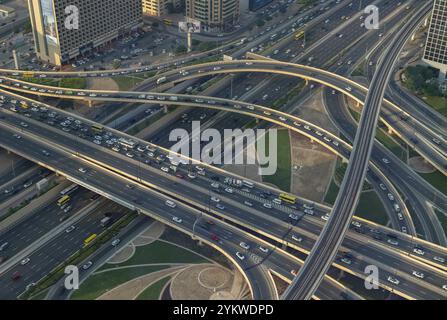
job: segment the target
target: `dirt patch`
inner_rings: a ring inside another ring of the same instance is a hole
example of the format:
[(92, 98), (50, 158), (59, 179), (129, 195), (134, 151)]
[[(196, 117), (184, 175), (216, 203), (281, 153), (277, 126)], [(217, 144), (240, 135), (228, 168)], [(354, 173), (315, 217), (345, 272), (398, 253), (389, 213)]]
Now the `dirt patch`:
[(155, 241), (156, 240), (162, 235), (165, 230), (165, 225), (159, 222), (154, 222), (142, 233), (132, 242), (136, 246), (142, 246), (147, 245)]
[(208, 264), (201, 264), (189, 267), (178, 273), (172, 281), (170, 287), (170, 293), (173, 300), (198, 300), (217, 299), (221, 296), (225, 299), (236, 299), (232, 293), (233, 275), (229, 270), (218, 265)]
[(128, 260), (134, 255), (135, 251), (135, 246), (131, 243), (119, 251), (113, 256), (108, 260), (108, 263), (113, 264), (117, 264), (122, 263)]
[(410, 158), (408, 162), (409, 166), (414, 170), (419, 173), (427, 174), (428, 173), (432, 173), (436, 171), (436, 168), (435, 168), (422, 157), (418, 156), (416, 157)]

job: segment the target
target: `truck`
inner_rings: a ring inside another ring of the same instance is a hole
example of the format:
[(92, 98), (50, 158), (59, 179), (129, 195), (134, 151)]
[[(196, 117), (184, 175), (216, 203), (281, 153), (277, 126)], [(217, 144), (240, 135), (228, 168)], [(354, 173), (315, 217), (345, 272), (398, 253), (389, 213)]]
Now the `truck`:
[(105, 217), (102, 219), (101, 219), (100, 223), (102, 227), (106, 227), (110, 224), (111, 220), (111, 217), (105, 216), (107, 217)]
[(243, 183), (241, 180), (233, 178), (227, 177), (224, 179), (224, 183), (231, 186), (236, 187), (240, 187), (244, 184)]

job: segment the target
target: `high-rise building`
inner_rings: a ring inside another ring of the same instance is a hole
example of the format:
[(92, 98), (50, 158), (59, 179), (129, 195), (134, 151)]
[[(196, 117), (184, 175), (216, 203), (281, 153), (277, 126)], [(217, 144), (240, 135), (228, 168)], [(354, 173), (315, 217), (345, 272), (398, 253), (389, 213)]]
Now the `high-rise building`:
[(222, 31), (229, 30), (237, 24), (239, 20), (239, 0), (186, 0), (186, 16), (189, 18), (200, 21), (203, 29), (207, 31)]
[(168, 13), (167, 6), (169, 2), (168, 0), (142, 0), (143, 10), (143, 14), (160, 17)]
[(433, 10), (430, 26), (428, 33), (426, 46), (424, 56), (424, 61), (435, 68), (440, 69), (440, 80), (445, 82), (447, 71), (447, 0), (435, 0)]
[[(28, 0), (28, 6), (35, 44), (35, 48), (38, 58), (49, 63), (59, 66), (66, 63), (70, 60), (91, 50), (99, 47), (137, 28), (142, 25), (142, 0), (102, 0), (98, 1), (86, 0)], [(78, 19), (77, 28), (73, 28), (72, 18), (76, 15)]]
[(184, 3), (184, 0), (142, 0), (143, 10), (143, 14), (153, 16), (160, 17), (167, 14), (171, 13), (173, 12), (169, 12), (169, 6), (172, 6), (171, 7), (174, 12), (180, 12), (182, 8), (182, 4)]

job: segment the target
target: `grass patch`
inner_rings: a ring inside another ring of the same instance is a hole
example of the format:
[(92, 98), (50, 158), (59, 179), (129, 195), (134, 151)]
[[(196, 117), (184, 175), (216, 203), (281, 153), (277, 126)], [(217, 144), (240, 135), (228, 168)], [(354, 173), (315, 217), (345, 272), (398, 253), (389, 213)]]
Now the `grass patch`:
[(389, 220), (384, 207), (381, 201), (377, 195), (373, 190), (368, 192), (363, 192), (360, 198), (360, 200), (355, 212), (355, 215), (362, 218), (372, 221), (385, 226)]
[(170, 279), (170, 277), (166, 277), (162, 279), (161, 279), (144, 290), (136, 299), (137, 300), (158, 300), (159, 297), (162, 289), (163, 289), (166, 284)]
[(127, 91), (136, 86), (144, 80), (141, 78), (125, 76), (119, 76), (117, 77), (112, 77), (112, 78), (115, 82), (119, 88), (120, 91)]
[[(290, 141), (289, 134), (288, 130), (278, 130), (277, 153), (277, 165), (278, 163), (276, 174), (268, 176), (263, 176), (263, 181), (269, 183), (273, 184), (282, 190), (290, 193), (291, 173), (291, 158)], [(269, 135), (267, 135), (265, 140), (268, 147), (269, 145)]]
[(198, 263), (207, 262), (205, 259), (195, 254), (180, 247), (161, 241), (157, 241), (144, 246), (137, 247), (133, 256), (128, 260), (119, 264), (106, 264), (98, 270), (108, 270), (119, 267), (145, 264), (162, 263)]
[(426, 174), (420, 173), (418, 174), (421, 176), (434, 187), (442, 193), (447, 195), (447, 179), (443, 174), (438, 171), (435, 172)]
[(339, 191), (339, 187), (338, 186), (334, 181), (335, 180), (331, 180), (331, 183), (325, 197), (324, 202), (328, 203), (328, 204), (332, 205), (334, 204)]
[(422, 99), (424, 101), (434, 109), (441, 114), (446, 117), (447, 117), (447, 98), (445, 97), (433, 97), (429, 96)]
[(434, 211), (437, 216), (437, 217), (441, 224), (445, 234), (447, 234), (447, 218), (443, 213), (436, 209), (434, 209)]
[(167, 268), (167, 266), (147, 266), (143, 267), (128, 268), (117, 270), (113, 270), (98, 274), (93, 274), (81, 284), (78, 290), (74, 292), (70, 299), (73, 300), (91, 300), (95, 299), (103, 294), (108, 290), (112, 289), (121, 284), (141, 276), (161, 270)]

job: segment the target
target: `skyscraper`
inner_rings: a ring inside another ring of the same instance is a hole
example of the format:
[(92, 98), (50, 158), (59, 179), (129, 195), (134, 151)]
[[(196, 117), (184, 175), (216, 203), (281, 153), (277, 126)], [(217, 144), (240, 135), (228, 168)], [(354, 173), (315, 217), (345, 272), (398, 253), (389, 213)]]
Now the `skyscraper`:
[(224, 31), (232, 28), (239, 22), (239, 0), (186, 0), (186, 16), (189, 18), (200, 21), (202, 28), (208, 31)]
[[(99, 1), (85, 0), (28, 0), (28, 5), (35, 44), (36, 53), (39, 59), (59, 66), (78, 56), (103, 45), (141, 25), (142, 13), (142, 5), (141, 0), (103, 0)], [(74, 6), (78, 14), (78, 28), (67, 27), (66, 20), (75, 13), (66, 9)]]
[(424, 56), (424, 61), (435, 68), (440, 69), (440, 80), (442, 81), (446, 80), (447, 66), (447, 0), (434, 0), (434, 4), (431, 22), (430, 24)]

